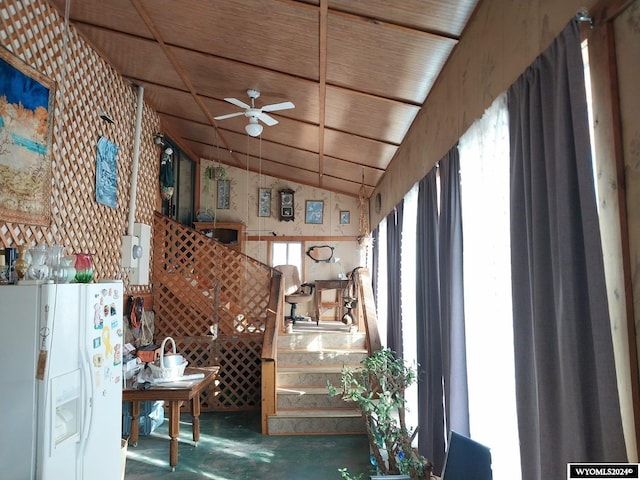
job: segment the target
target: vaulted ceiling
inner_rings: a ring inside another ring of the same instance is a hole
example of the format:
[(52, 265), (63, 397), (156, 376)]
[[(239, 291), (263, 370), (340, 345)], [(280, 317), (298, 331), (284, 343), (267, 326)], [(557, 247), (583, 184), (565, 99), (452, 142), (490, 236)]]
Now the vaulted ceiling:
[[(70, 1), (69, 20), (122, 75), (145, 88), (145, 99), (160, 114), (163, 131), (196, 161), (205, 159), (255, 171), (272, 176), (355, 196), (364, 182), (367, 197), (380, 181), (480, 0), (66, 0), (52, 0), (64, 14), (66, 1)], [(244, 131), (249, 119), (243, 115), (220, 120), (214, 118), (243, 110), (223, 99), (233, 98), (250, 105), (247, 89), (257, 89), (261, 96), (255, 100), (255, 107), (290, 101), (296, 108), (268, 113), (278, 124), (264, 127), (261, 137), (249, 137)]]

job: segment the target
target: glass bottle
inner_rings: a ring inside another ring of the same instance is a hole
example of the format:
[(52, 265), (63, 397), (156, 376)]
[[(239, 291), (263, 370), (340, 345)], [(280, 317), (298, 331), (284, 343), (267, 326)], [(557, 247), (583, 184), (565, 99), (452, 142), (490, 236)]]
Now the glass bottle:
[(61, 283), (68, 283), (72, 282), (75, 278), (76, 270), (74, 266), (76, 259), (76, 255), (65, 255), (61, 260), (61, 267), (62, 272), (64, 272), (61, 276)]
[(30, 280), (44, 281), (48, 279), (49, 272), (49, 268), (46, 264), (47, 260), (47, 248), (43, 245), (32, 248), (28, 250), (31, 257), (31, 265), (27, 268), (26, 278)]
[(3, 247), (0, 251), (0, 285), (5, 285), (9, 283), (9, 270), (10, 266), (7, 264), (5, 256), (5, 250)]
[(47, 265), (49, 268), (49, 278), (54, 280), (55, 283), (64, 283), (64, 279), (65, 273), (62, 267), (62, 258), (64, 255), (64, 246), (58, 244), (54, 244), (48, 248), (47, 253)]

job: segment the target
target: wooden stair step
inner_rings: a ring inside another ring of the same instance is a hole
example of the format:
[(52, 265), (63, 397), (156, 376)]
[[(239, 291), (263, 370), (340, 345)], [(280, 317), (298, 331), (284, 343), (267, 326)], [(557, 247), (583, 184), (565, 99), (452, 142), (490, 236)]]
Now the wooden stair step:
[(289, 409), (325, 408), (329, 409), (340, 408), (353, 408), (352, 404), (345, 401), (338, 395), (334, 396), (329, 395), (329, 390), (325, 387), (291, 387), (289, 388), (281, 387), (277, 389), (277, 405), (278, 411)]
[(357, 409), (344, 408), (340, 409), (283, 409), (276, 415), (268, 417), (269, 435), (290, 435), (337, 434), (361, 434), (365, 432), (364, 422), (360, 413)]
[(342, 372), (345, 366), (356, 369), (361, 366), (361, 361), (368, 355), (365, 333), (345, 331), (322, 331), (322, 321), (319, 329), (312, 325), (304, 325), (305, 330), (279, 336), (277, 348), (276, 397), (277, 413), (268, 418), (269, 435), (357, 434), (365, 433), (365, 426), (360, 411), (338, 396), (330, 396), (327, 383), (340, 387)]
[(278, 410), (278, 417), (306, 418), (310, 417), (327, 418), (361, 418), (361, 414), (359, 410), (354, 408), (338, 408), (324, 409), (302, 408), (287, 408)]

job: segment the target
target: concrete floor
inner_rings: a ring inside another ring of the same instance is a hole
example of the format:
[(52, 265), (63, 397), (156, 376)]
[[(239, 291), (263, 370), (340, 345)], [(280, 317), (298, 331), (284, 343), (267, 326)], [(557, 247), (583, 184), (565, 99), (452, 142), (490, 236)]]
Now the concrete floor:
[(191, 439), (191, 418), (189, 414), (182, 414), (181, 422), (178, 465), (175, 472), (170, 472), (168, 463), (169, 459), (168, 420), (149, 436), (141, 436), (137, 446), (128, 446), (125, 480), (153, 480), (166, 478), (173, 480), (339, 480), (341, 476), (337, 469), (347, 467), (352, 475), (363, 474), (362, 479), (368, 479), (372, 472), (369, 463), (369, 451), (366, 435), (341, 436), (335, 435), (309, 436), (263, 436), (260, 432), (260, 411), (250, 412), (210, 412), (201, 414), (201, 440), (196, 448)]

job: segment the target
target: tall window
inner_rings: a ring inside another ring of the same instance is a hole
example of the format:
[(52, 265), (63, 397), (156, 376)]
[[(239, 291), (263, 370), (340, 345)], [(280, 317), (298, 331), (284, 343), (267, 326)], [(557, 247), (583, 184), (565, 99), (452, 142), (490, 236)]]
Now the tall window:
[[(417, 335), (415, 290), (416, 280), (416, 254), (418, 194), (419, 186), (417, 182), (404, 198), (404, 210), (402, 230), (401, 285), (403, 331), (403, 358), (410, 365), (417, 369)], [(404, 394), (407, 401), (407, 424), (414, 428), (418, 426), (418, 391), (417, 384), (413, 384)], [(417, 447), (417, 436), (415, 442)]]
[(298, 271), (302, 277), (302, 242), (271, 242), (271, 266), (284, 265), (295, 265), (298, 269)]
[(464, 244), (463, 264), (464, 272), (464, 294), (470, 429), (471, 437), (491, 448), (493, 461), (493, 479), (498, 480), (520, 478), (520, 459), (516, 412), (511, 295), (511, 276), (509, 210), (509, 134), (506, 96), (502, 95), (462, 137), (459, 143)]
[(385, 217), (378, 226), (378, 243), (373, 247), (377, 248), (377, 253), (379, 261), (378, 268), (377, 303), (376, 301), (378, 326), (379, 333), (382, 344), (386, 347), (387, 331), (387, 309), (388, 305), (387, 298), (388, 279), (387, 256), (387, 223)]

